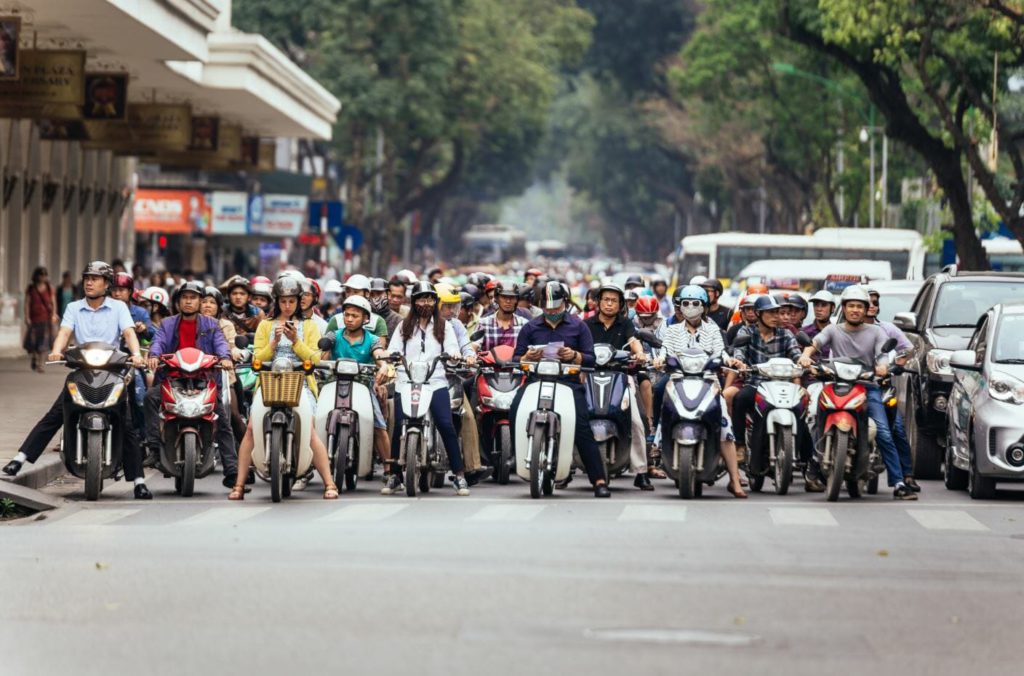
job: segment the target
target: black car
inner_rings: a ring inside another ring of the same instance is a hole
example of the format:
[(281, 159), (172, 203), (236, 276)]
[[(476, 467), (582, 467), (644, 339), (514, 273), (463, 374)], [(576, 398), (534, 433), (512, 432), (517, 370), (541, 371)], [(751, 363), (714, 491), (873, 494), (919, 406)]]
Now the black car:
[(947, 426), (947, 408), (954, 377), (950, 359), (954, 351), (966, 348), (980, 317), (994, 305), (1024, 298), (1024, 273), (958, 271), (954, 264), (929, 277), (918, 293), (909, 311), (895, 314), (894, 324), (904, 331), (915, 348), (913, 357), (907, 364), (899, 389), (903, 396), (903, 411), (909, 443), (914, 454), (914, 476), (923, 479), (941, 479)]

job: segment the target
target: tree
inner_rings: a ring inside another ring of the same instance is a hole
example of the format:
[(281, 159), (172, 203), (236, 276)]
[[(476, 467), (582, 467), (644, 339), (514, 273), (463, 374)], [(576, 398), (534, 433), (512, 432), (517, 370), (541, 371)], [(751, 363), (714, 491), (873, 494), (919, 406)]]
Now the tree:
[[(953, 236), (962, 264), (972, 268), (987, 268), (986, 257), (976, 234), (965, 161), (991, 205), (1015, 235), (1024, 243), (1024, 219), (1019, 215), (1024, 197), (1024, 125), (1003, 111), (993, 97), (1006, 94), (1006, 86), (994, 76), (997, 60), (1005, 71), (1024, 63), (1024, 5), (1019, 1), (981, 0), (972, 3), (953, 0), (778, 0), (782, 32), (796, 42), (825, 55), (856, 75), (886, 120), (886, 133), (910, 146), (926, 160), (948, 201), (953, 217)], [(1001, 139), (1000, 145), (1015, 176), (1015, 181), (1000, 180), (1000, 167), (982, 158), (980, 140), (992, 124)]]

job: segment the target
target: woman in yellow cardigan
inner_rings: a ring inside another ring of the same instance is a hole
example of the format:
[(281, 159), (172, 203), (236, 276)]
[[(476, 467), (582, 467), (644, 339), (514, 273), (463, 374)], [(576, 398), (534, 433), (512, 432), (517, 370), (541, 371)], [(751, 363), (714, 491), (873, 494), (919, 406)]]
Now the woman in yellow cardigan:
[[(302, 320), (298, 310), (302, 288), (294, 278), (284, 277), (277, 280), (273, 287), (274, 307), (272, 318), (263, 321), (258, 325), (254, 340), (253, 359), (270, 362), (278, 358), (287, 358), (301, 362), (307, 360), (315, 363), (319, 361), (321, 352), (318, 347), (320, 336), (316, 323), (311, 320)], [(325, 485), (324, 499), (338, 499), (338, 489), (331, 476), (329, 459), (326, 448), (313, 429), (310, 438), (310, 445), (313, 455), (313, 463)], [(253, 435), (253, 420), (250, 418), (245, 434), (239, 447), (239, 468), (247, 468), (251, 465), (254, 442)], [(244, 496), (246, 471), (239, 470), (239, 481), (229, 495), (229, 500), (242, 500)], [(313, 377), (309, 375), (303, 395), (311, 398), (315, 410), (316, 383)]]

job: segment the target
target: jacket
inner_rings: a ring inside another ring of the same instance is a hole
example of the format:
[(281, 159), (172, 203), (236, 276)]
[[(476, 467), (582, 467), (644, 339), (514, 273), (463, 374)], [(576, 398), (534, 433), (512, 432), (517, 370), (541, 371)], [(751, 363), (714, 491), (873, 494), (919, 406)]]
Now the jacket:
[[(316, 323), (311, 319), (306, 319), (302, 321), (303, 340), (293, 344), (292, 348), (297, 358), (304, 361), (308, 360), (315, 364), (319, 362), (321, 355), (318, 345), (321, 336)], [(263, 361), (273, 360), (274, 352), (271, 343), (275, 320), (266, 319), (261, 322), (256, 330), (253, 346), (253, 359)], [(315, 396), (318, 390), (312, 374), (307, 377), (307, 383)]]
[[(231, 359), (230, 349), (217, 319), (198, 314), (197, 319), (196, 347), (204, 353), (214, 355), (221, 359)], [(164, 354), (169, 354), (177, 351), (179, 343), (178, 329), (181, 319), (181, 315), (174, 315), (164, 320), (157, 330), (150, 347), (150, 355), (159, 357)]]

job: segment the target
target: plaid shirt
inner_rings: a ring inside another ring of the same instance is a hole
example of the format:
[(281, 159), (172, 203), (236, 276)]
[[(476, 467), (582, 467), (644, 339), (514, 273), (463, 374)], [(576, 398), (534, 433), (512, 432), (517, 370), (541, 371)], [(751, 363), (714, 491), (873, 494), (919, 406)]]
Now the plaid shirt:
[[(802, 352), (793, 334), (788, 330), (781, 328), (776, 328), (772, 337), (766, 341), (762, 338), (756, 324), (742, 328), (737, 334), (737, 338), (745, 334), (750, 336), (750, 341), (746, 346), (733, 349), (734, 357), (751, 366), (763, 363), (772, 358), (783, 357), (796, 361)], [(764, 379), (756, 370), (752, 370), (745, 378), (745, 384), (756, 386)]]
[(517, 314), (513, 314), (510, 328), (506, 329), (501, 327), (497, 321), (496, 313), (481, 318), (476, 328), (484, 331), (481, 347), (481, 351), (488, 351), (500, 345), (507, 345), (514, 348), (520, 331), (529, 321)]

